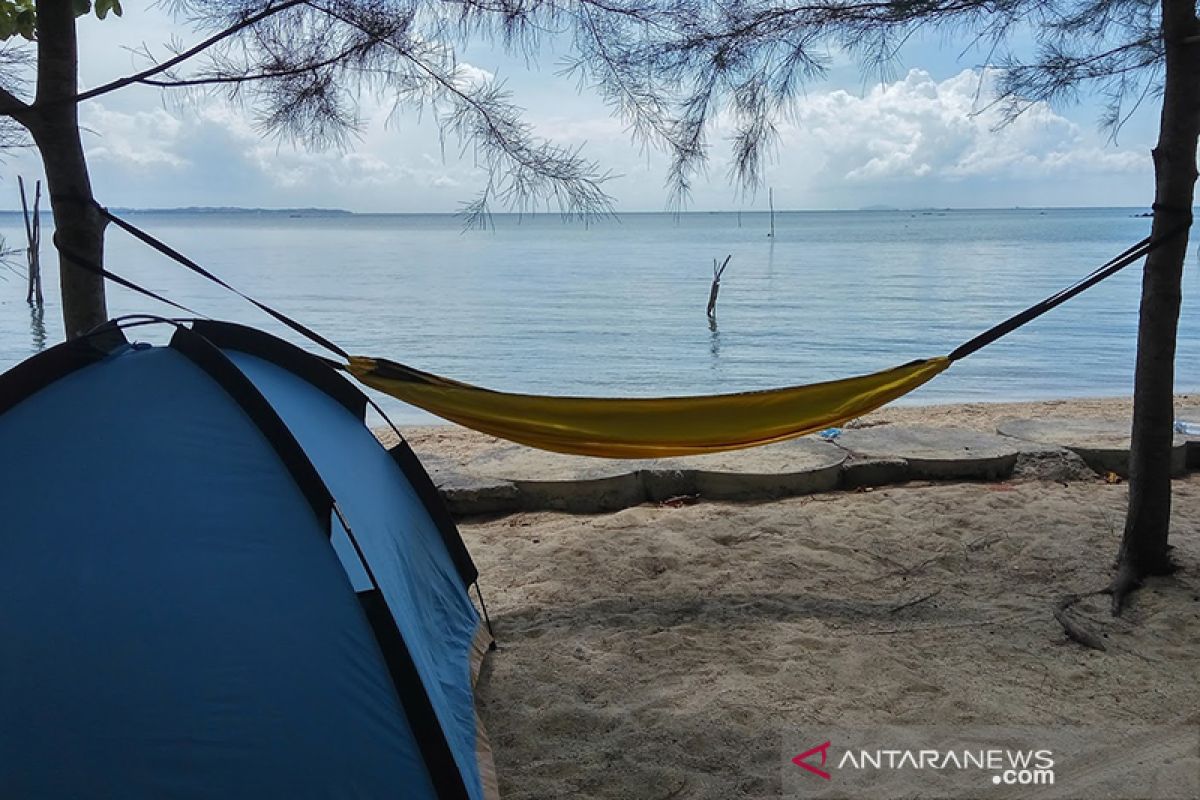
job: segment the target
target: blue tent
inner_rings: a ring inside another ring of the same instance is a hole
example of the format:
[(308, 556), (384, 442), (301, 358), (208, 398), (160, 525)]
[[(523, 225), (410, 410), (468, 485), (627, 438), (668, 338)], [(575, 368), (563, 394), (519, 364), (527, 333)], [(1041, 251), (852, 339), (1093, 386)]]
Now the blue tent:
[(365, 426), (366, 397), (321, 360), (263, 332), (227, 323), (178, 324), (168, 346), (131, 345), (116, 322), (44, 352), (0, 376), (0, 508), (0, 798), (482, 798), (495, 796), (490, 755), (478, 724), (473, 691), (480, 660), (491, 641), (467, 592), (477, 572), (429, 477), (405, 443), (387, 452)]

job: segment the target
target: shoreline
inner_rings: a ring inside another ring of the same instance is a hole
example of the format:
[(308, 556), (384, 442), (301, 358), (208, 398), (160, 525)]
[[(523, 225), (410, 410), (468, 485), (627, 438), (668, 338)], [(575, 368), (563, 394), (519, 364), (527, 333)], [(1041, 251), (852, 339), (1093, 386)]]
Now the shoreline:
[[(193, 206), (152, 208), (130, 207), (113, 207), (113, 213), (123, 214), (197, 215), (214, 214), (237, 215), (257, 215), (298, 213), (307, 216), (423, 216), (462, 217), (462, 210), (430, 211), (362, 211), (338, 208), (296, 207)], [(927, 206), (907, 207), (886, 205), (855, 208), (827, 208), (775, 209), (773, 214), (876, 214), (936, 212), (940, 213), (1078, 211), (1107, 210), (1138, 211), (1149, 218), (1148, 207), (1144, 205), (1122, 206), (1100, 205), (1074, 206)], [(729, 209), (694, 209), (682, 211), (661, 210), (616, 210), (608, 214), (598, 214), (599, 218), (641, 215), (699, 216), (717, 214), (734, 215), (768, 215), (773, 212), (765, 208)], [(527, 212), (512, 211), (494, 213), (493, 217), (518, 219), (540, 217), (561, 219), (563, 214), (553, 211)], [(24, 213), (20, 208), (0, 210), (0, 214), (15, 215)]]

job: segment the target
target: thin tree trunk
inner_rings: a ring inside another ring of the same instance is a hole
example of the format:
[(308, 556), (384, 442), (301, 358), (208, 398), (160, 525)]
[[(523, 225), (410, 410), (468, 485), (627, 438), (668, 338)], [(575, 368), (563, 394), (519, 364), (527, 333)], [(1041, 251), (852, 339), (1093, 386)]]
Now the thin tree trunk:
[[(78, 126), (78, 108), (73, 99), (77, 91), (77, 70), (78, 54), (73, 4), (67, 0), (39, 0), (36, 4), (38, 31), (38, 66), (36, 99), (27, 126), (42, 156), (48, 192), (55, 223), (55, 241), (57, 245), (94, 264), (103, 265), (104, 219), (90, 203), (92, 191)], [(68, 338), (78, 336), (107, 319), (103, 278), (77, 266), (59, 253), (59, 272), (65, 331)]]
[[(1111, 586), (1114, 613), (1119, 613), (1126, 597), (1146, 576), (1170, 573), (1173, 569), (1168, 542), (1171, 500), (1170, 461), (1173, 419), (1174, 364), (1183, 267), (1186, 257), (1188, 237), (1181, 234), (1150, 253), (1145, 264), (1140, 310), (1134, 398), (1128, 510), (1116, 576)], [(1166, 50), (1166, 72), (1159, 140), (1153, 152), (1156, 181), (1156, 202), (1152, 233), (1156, 238), (1167, 235), (1190, 221), (1197, 175), (1197, 139), (1200, 134), (1200, 30), (1193, 0), (1162, 0), (1163, 34)]]

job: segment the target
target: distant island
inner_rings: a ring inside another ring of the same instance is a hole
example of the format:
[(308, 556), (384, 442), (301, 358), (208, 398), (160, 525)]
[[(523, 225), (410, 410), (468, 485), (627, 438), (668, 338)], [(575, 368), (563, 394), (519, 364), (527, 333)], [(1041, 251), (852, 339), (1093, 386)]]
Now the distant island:
[[(446, 211), (420, 212), (406, 211), (402, 212), (354, 211), (338, 208), (303, 207), (287, 208), (265, 208), (226, 206), (198, 206), (159, 208), (110, 206), (109, 210), (118, 215), (139, 214), (192, 216), (202, 215), (279, 218), (360, 217), (460, 217), (462, 212)], [(833, 213), (898, 212), (927, 215), (935, 214), (942, 215), (952, 212), (993, 212), (1012, 211), (1045, 213), (1050, 211), (1126, 210), (1139, 212), (1135, 216), (1152, 217), (1152, 213), (1143, 211), (1137, 206), (1103, 207), (1006, 207), (988, 208), (980, 207), (960, 208), (929, 206), (902, 207), (884, 204), (875, 204), (852, 209), (776, 209), (779, 214), (802, 213), (814, 214)], [(665, 215), (768, 214), (764, 209), (734, 209), (730, 210), (660, 211), (630, 211), (616, 212), (615, 216)], [(498, 211), (492, 215), (498, 218), (514, 217), (518, 219), (561, 216), (556, 211), (527, 213)], [(21, 215), (21, 209), (0, 209), (0, 215)], [(51, 210), (43, 205), (42, 214), (49, 216)]]
[(115, 214), (142, 213), (192, 215), (203, 214), (281, 216), (297, 217), (310, 216), (351, 216), (354, 212), (342, 209), (310, 208), (284, 208), (280, 209), (262, 208), (193, 206), (189, 207), (147, 209), (143, 208), (109, 208)]

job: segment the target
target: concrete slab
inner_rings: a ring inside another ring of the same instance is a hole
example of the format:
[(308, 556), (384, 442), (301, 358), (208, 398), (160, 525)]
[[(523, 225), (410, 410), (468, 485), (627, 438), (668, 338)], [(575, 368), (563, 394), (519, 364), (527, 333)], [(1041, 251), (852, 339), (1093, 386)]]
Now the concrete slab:
[(724, 500), (772, 499), (834, 490), (839, 486), (841, 467), (848, 455), (840, 448), (820, 440), (804, 437), (766, 446), (709, 455), (669, 459), (650, 463), (648, 475), (660, 477), (665, 470), (680, 477), (683, 486), (694, 488), (694, 492), (707, 499)]
[(484, 480), (508, 482), (516, 486), (521, 508), (525, 510), (558, 510), (579, 513), (598, 513), (618, 510), (645, 502), (646, 495), (639, 472), (641, 462), (572, 456), (534, 450), (520, 445), (512, 444), (497, 447), (472, 460), (467, 469), (469, 474)]
[(696, 473), (687, 469), (682, 465), (667, 461), (642, 462), (649, 466), (639, 473), (646, 501), (659, 502), (683, 496), (696, 496), (700, 494)]
[(547, 453), (512, 444), (492, 449), (467, 465), (466, 471), (480, 480), (515, 484), (523, 510), (543, 509), (587, 513), (617, 510), (648, 501), (660, 501), (676, 496), (697, 494), (712, 500), (766, 499), (833, 490), (839, 486), (841, 465), (847, 456), (841, 449), (818, 440), (800, 439), (768, 446), (720, 454), (656, 460), (611, 460)]
[(959, 428), (919, 426), (884, 425), (875, 427), (845, 430), (835, 441), (859, 459), (876, 460), (900, 459), (907, 462), (909, 479), (956, 480), (988, 480), (1008, 477), (1013, 471), (1020, 449), (1019, 444), (1003, 437)]
[(422, 462), (451, 514), (456, 517), (479, 515), (512, 513), (521, 509), (518, 488), (510, 482), (483, 478), (467, 474), (451, 461), (427, 453), (420, 456)]
[(849, 456), (842, 466), (842, 487), (848, 489), (854, 489), (866, 487), (875, 487), (904, 482), (912, 478), (908, 462), (901, 458), (872, 458), (857, 456)]
[(436, 484), (439, 492), (452, 516), (458, 518), (470, 516), (513, 513), (522, 509), (520, 494), (516, 486), (507, 482), (491, 482), (458, 473), (451, 473), (442, 476), (442, 480)]
[[(1057, 417), (1053, 416), (1040, 418), (1010, 418), (999, 421), (997, 431), (1003, 435), (1039, 444), (1064, 447), (1076, 453), (1094, 470), (1102, 474), (1110, 471), (1127, 478), (1130, 445), (1129, 420), (1124, 418)], [(1174, 440), (1171, 455), (1171, 474), (1178, 476), (1186, 472), (1186, 440), (1177, 435)]]
[[(1185, 465), (1188, 470), (1200, 469), (1200, 435), (1178, 434), (1185, 442)], [(1182, 421), (1196, 425), (1200, 425), (1200, 405), (1186, 403), (1175, 406), (1175, 421)]]
[[(844, 430), (832, 444), (811, 436), (765, 447), (704, 456), (655, 460), (611, 460), (558, 455), (497, 441), (442, 453), (438, 436), (419, 440), (413, 445), (453, 514), (457, 516), (506, 513), (523, 510), (562, 510), (579, 513), (598, 513), (692, 494), (715, 500), (771, 499), (825, 491), (887, 485), (913, 479), (980, 480), (1016, 477), (1064, 481), (1092, 478), (1091, 471), (1126, 473), (1129, 443), (1126, 419), (1051, 418), (1002, 420), (998, 436), (954, 428), (890, 425)], [(1200, 466), (1200, 436), (1176, 435), (1171, 471), (1179, 475), (1190, 466)], [(1176, 407), (1176, 419), (1200, 424), (1200, 405), (1193, 402)]]
[(1050, 481), (1065, 483), (1076, 481), (1088, 481), (1097, 479), (1097, 473), (1076, 453), (1066, 448), (1045, 446), (1032, 443), (1029, 449), (1022, 448), (1013, 471), (1013, 477), (1019, 479)]

